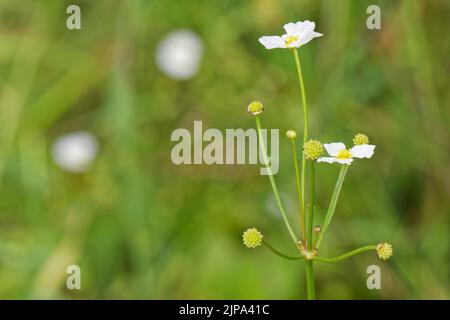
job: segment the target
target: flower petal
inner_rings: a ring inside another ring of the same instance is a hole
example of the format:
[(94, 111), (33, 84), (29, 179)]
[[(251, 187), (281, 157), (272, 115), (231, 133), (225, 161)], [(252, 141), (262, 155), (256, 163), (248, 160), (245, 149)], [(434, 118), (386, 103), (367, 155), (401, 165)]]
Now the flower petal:
[(371, 158), (374, 153), (375, 145), (363, 144), (361, 145), (357, 145), (353, 147), (349, 150), (352, 155), (352, 157), (359, 158)]
[(353, 159), (352, 158), (344, 159), (338, 159), (337, 157), (337, 162), (341, 164), (345, 164), (350, 165), (353, 161)]
[(285, 42), (281, 37), (277, 36), (264, 36), (259, 38), (259, 42), (267, 49), (281, 48), (285, 48)]
[(317, 162), (335, 163), (337, 163), (349, 165), (353, 162), (353, 159), (351, 158), (345, 159), (341, 159), (334, 157), (322, 157), (317, 159)]
[(296, 25), (297, 30), (297, 34), (301, 36), (301, 35), (314, 30), (315, 28), (315, 23), (311, 21), (307, 20), (306, 20), (302, 22), (297, 22)]
[(287, 35), (290, 36), (294, 36), (298, 35), (298, 31), (297, 33), (298, 28), (297, 27), (297, 23), (292, 23), (292, 22), (284, 25), (284, 27), (283, 27), (286, 32)]
[(340, 151), (346, 148), (344, 143), (340, 142), (336, 143), (324, 144), (324, 146), (329, 155), (334, 157), (337, 156)]
[(310, 31), (306, 33), (301, 37), (299, 38), (300, 44), (301, 45), (303, 45), (309, 42), (314, 38), (319, 37), (321, 37), (323, 34), (313, 31)]
[(311, 21), (307, 20), (303, 22), (297, 22), (295, 25), (295, 31), (300, 43), (299, 45), (303, 45), (307, 43), (313, 39), (314, 38), (322, 36), (323, 34), (314, 31), (315, 27), (315, 23)]
[(321, 157), (317, 159), (317, 162), (321, 162), (332, 163), (338, 162), (338, 159), (334, 157)]

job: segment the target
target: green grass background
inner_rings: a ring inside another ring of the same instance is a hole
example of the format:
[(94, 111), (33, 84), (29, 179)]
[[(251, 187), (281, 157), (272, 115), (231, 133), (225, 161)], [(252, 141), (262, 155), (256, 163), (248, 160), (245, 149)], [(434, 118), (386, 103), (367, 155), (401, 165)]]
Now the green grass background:
[[(295, 299), (306, 297), (303, 264), (280, 259), (264, 249), (249, 251), (241, 245), (241, 232), (250, 226), (257, 226), (274, 245), (288, 253), (296, 252), (277, 212), (268, 179), (260, 175), (258, 166), (174, 166), (170, 159), (172, 130), (180, 127), (192, 130), (193, 120), (202, 120), (204, 128), (252, 128), (255, 122), (245, 111), (248, 102), (256, 98), (264, 102), (263, 127), (280, 128), (280, 171), (276, 177), (293, 222), (297, 226), (295, 180), (288, 141), (282, 137), (287, 129), (303, 130), (293, 57), (288, 50), (266, 50), (256, 41), (260, 35), (281, 34), (284, 22), (312, 19), (325, 37), (316, 39), (300, 50), (310, 107), (310, 135), (324, 141), (350, 141), (356, 132), (365, 132), (377, 146), (373, 159), (355, 162), (349, 170), (334, 220), (323, 242), (323, 256), (333, 256), (362, 245), (388, 241), (394, 245), (395, 257), (384, 263), (372, 252), (335, 264), (316, 264), (318, 299), (448, 299), (450, 290), (449, 267), (449, 108), (450, 104), (448, 23), (450, 12), (449, 1), (335, 1), (215, 0), (187, 1), (137, 0), (61, 1), (1, 0), (0, 11), (0, 298), (105, 298), (173, 299), (196, 298)], [(155, 66), (154, 49), (165, 34), (178, 28), (190, 28), (199, 34), (205, 44), (199, 75), (188, 81), (178, 82), (163, 75)], [(56, 136), (76, 130), (89, 130), (100, 139), (99, 155), (89, 173), (78, 175), (64, 173), (52, 162), (49, 150)], [(338, 171), (338, 166), (320, 165), (317, 170), (317, 221), (322, 221)], [(70, 291), (65, 288), (66, 266), (78, 263), (82, 272), (82, 290)], [(82, 31), (68, 31), (65, 26), (67, 5), (79, 4), (82, 11)], [(376, 32), (366, 29), (366, 7), (371, 4), (381, 5), (382, 29)], [(382, 290), (366, 289), (366, 268), (375, 263), (382, 269)]]

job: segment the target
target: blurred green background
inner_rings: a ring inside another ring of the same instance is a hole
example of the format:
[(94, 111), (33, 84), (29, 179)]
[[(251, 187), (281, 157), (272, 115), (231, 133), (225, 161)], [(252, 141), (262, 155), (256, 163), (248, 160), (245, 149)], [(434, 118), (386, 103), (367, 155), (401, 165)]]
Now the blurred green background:
[[(259, 175), (259, 166), (245, 165), (209, 166), (205, 165), (177, 166), (171, 163), (171, 132), (178, 127), (193, 130), (193, 120), (203, 120), (203, 128), (253, 128), (254, 120), (245, 112), (248, 102), (257, 98), (264, 102), (263, 127), (280, 128), (280, 170), (276, 178), (292, 220), (297, 225), (295, 180), (289, 142), (283, 137), (286, 129), (302, 130), (300, 102), (293, 58), (289, 50), (266, 50), (256, 41), (260, 35), (281, 35), (284, 22), (310, 19), (324, 36), (300, 49), (310, 109), (310, 135), (325, 142), (338, 141), (349, 143), (356, 132), (365, 132), (377, 146), (374, 158), (353, 163), (348, 173), (335, 217), (322, 246), (322, 256), (334, 256), (362, 245), (388, 241), (394, 245), (395, 256), (385, 263), (370, 252), (336, 264), (316, 264), (317, 290), (319, 299), (448, 299), (450, 291), (449, 262), (449, 105), (449, 30), (450, 6), (449, 1), (361, 1), (339, 0), (280, 1), (270, 0), (244, 1), (219, 0), (185, 1), (140, 0), (62, 1), (0, 0), (0, 298), (232, 299), (305, 299), (304, 264), (281, 259), (262, 248), (250, 251), (241, 244), (241, 231), (254, 225), (283, 252), (296, 253), (278, 213), (267, 177)], [(161, 72), (154, 57), (158, 44), (168, 33), (181, 28), (193, 30), (204, 45), (197, 75), (180, 82)], [(91, 133), (98, 141), (98, 155), (88, 170), (82, 173), (68, 173), (53, 161), (52, 145), (59, 136), (82, 130)], [(319, 165), (317, 172), (317, 221), (322, 221), (339, 170), (337, 166)], [(66, 266), (73, 264), (81, 266), (82, 290), (66, 290)], [(66, 29), (66, 7), (72, 3), (81, 6), (82, 30)], [(368, 290), (366, 268), (373, 263), (380, 266), (382, 273), (382, 290)], [(382, 30), (366, 29), (367, 8), (371, 3), (381, 6)]]

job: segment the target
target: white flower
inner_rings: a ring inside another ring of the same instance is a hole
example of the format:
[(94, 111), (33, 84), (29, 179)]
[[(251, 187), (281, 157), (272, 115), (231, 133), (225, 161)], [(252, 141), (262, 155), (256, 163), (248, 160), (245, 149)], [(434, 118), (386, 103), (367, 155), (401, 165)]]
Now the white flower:
[(53, 159), (57, 165), (68, 172), (77, 173), (81, 173), (87, 171), (90, 165), (96, 156), (98, 147), (96, 138), (89, 133), (80, 131), (60, 136), (55, 142), (52, 147), (52, 153)]
[(192, 78), (198, 71), (202, 55), (203, 47), (202, 41), (198, 35), (192, 31), (182, 29), (171, 32), (161, 40), (157, 46), (155, 56), (157, 65), (161, 71), (170, 77), (176, 80), (186, 80)]
[(307, 20), (306, 21), (293, 23), (292, 22), (284, 25), (285, 32), (287, 33), (281, 36), (264, 36), (259, 38), (259, 42), (267, 49), (282, 48), (297, 48), (309, 42), (314, 38), (322, 36), (323, 34), (314, 31), (315, 27), (315, 23)]
[(323, 162), (332, 163), (336, 162), (349, 165), (353, 162), (353, 158), (371, 158), (374, 153), (375, 145), (363, 144), (354, 146), (348, 150), (344, 143), (339, 142), (337, 143), (323, 144), (326, 150), (330, 157), (322, 157), (317, 160), (319, 162)]

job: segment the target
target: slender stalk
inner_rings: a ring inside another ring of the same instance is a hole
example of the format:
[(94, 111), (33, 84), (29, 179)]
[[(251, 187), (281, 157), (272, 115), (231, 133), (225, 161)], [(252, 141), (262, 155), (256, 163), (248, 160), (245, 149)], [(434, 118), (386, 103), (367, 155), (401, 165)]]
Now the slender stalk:
[(255, 116), (259, 143), (264, 162), (264, 165), (266, 165), (267, 172), (277, 204), (282, 215), (284, 221), (292, 239), (293, 239), (294, 243), (297, 243), (297, 238), (295, 235), (287, 217), (287, 215), (278, 192), (277, 186), (271, 170), (270, 166), (268, 166), (269, 162), (268, 160), (266, 148), (263, 141), (261, 131), (261, 122), (259, 116)]
[(310, 186), (310, 199), (309, 208), (308, 229), (308, 238), (307, 236), (308, 248), (310, 250), (312, 250), (313, 228), (314, 213), (315, 201), (315, 165), (314, 167), (315, 161), (311, 161)]
[(297, 49), (293, 49), (294, 56), (295, 60), (299, 84), (302, 100), (303, 109), (304, 123), (304, 130), (303, 142), (304, 144), (307, 140), (308, 136), (308, 112), (307, 105), (306, 96), (303, 77), (302, 72), (300, 58)]
[(263, 240), (263, 244), (270, 250), (275, 254), (283, 258), (290, 260), (298, 260), (303, 259), (303, 256), (291, 256), (283, 253), (279, 251), (272, 246), (267, 242)]
[[(312, 251), (312, 241), (313, 227), (315, 199), (315, 172), (314, 161), (311, 161), (310, 184), (310, 193), (309, 210), (308, 227), (307, 244), (308, 250)], [(313, 260), (308, 260), (305, 265), (306, 267), (306, 276), (307, 284), (308, 300), (312, 300), (315, 299), (315, 290), (314, 269)]]
[[(295, 60), (300, 90), (302, 101), (304, 124), (303, 145), (305, 144), (308, 138), (308, 113), (305, 89), (301, 66), (300, 59), (297, 49), (293, 49), (294, 58)], [(305, 262), (306, 269), (307, 287), (307, 295), (309, 300), (315, 299), (314, 271), (313, 266), (313, 261), (309, 260)], [(305, 193), (306, 161), (305, 156), (302, 152), (301, 183), (301, 193), (303, 208), (303, 212), (305, 212)], [(311, 246), (312, 242), (312, 219), (313, 211), (310, 212), (310, 225), (308, 231), (308, 246)], [(312, 210), (313, 210), (313, 203), (312, 205)], [(314, 171), (314, 168), (311, 169)]]
[(314, 260), (316, 260), (322, 262), (335, 262), (340, 261), (353, 256), (367, 251), (376, 250), (377, 245), (369, 245), (351, 251), (336, 257), (330, 258), (315, 257)]
[[(300, 58), (296, 48), (295, 47), (292, 51), (294, 55), (300, 90), (302, 102), (304, 126), (303, 141), (303, 145), (305, 144), (308, 138), (308, 112), (306, 96), (303, 77), (302, 72)], [(301, 180), (301, 191), (303, 208), (305, 212), (305, 183), (306, 161), (305, 157), (302, 152), (302, 166), (301, 171), (302, 169)]]
[(314, 300), (315, 298), (315, 290), (314, 277), (313, 260), (305, 260), (306, 279), (307, 283), (307, 299), (310, 300)]
[(320, 235), (319, 236), (316, 247), (318, 250), (320, 246), (323, 239), (323, 237), (331, 221), (334, 214), (337, 203), (344, 179), (349, 166), (344, 164), (345, 165), (341, 165), (341, 169), (333, 192), (329, 207), (326, 214)]
[(297, 155), (296, 148), (295, 139), (290, 139), (291, 141), (292, 151), (295, 169), (296, 179), (296, 184), (298, 196), (299, 204), (299, 211), (300, 215), (299, 217), (300, 221), (301, 237), (304, 241), (306, 239), (305, 218), (303, 200), (301, 189), (300, 175), (298, 165)]

